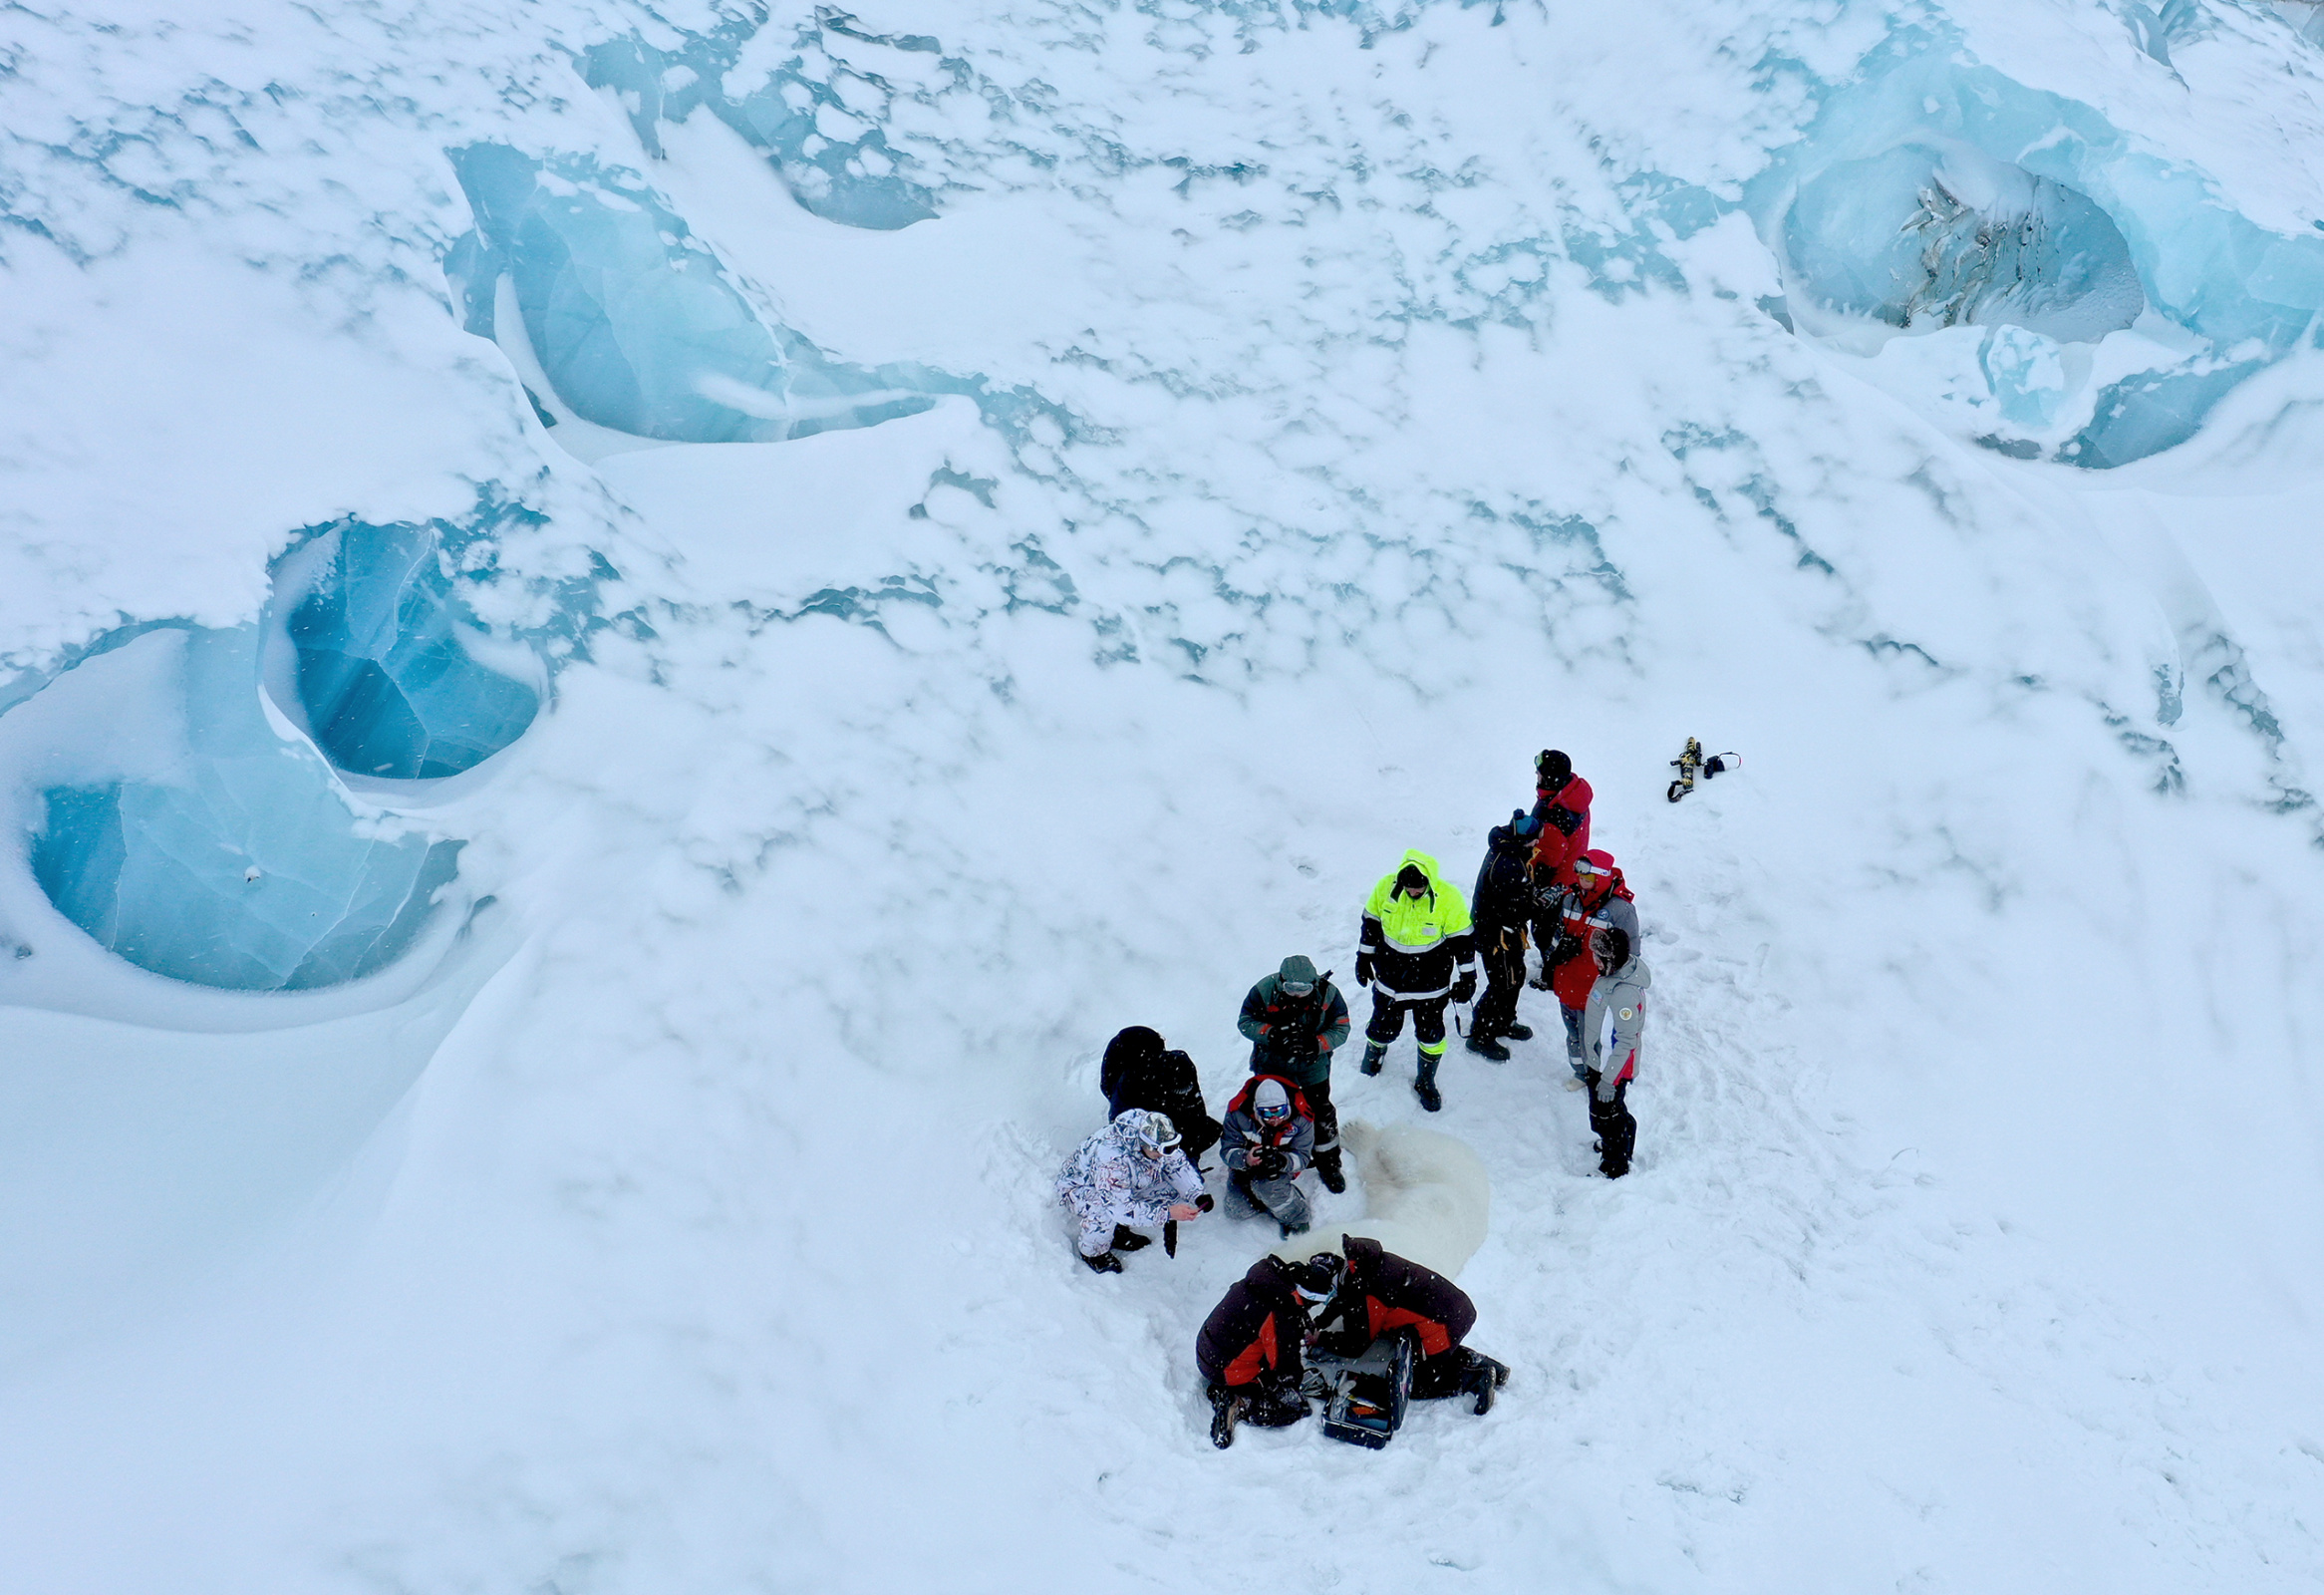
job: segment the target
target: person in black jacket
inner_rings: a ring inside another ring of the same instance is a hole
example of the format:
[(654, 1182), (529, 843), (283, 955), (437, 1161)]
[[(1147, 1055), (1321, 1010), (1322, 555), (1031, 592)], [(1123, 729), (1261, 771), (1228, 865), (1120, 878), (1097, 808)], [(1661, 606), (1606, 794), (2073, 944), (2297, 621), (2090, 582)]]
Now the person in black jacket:
[[(1264, 1255), (1232, 1286), (1204, 1322), (1197, 1339), (1196, 1358), (1215, 1408), (1225, 1413), (1230, 1403), (1241, 1402), (1240, 1420), (1262, 1427), (1285, 1427), (1308, 1416), (1309, 1408), (1300, 1389), (1305, 1374), (1304, 1347), (1309, 1335), (1308, 1309), (1326, 1298), (1336, 1282), (1338, 1259), (1326, 1252), (1303, 1265)], [(1222, 1433), (1231, 1438), (1232, 1421), (1214, 1428), (1215, 1440)]]
[[(1419, 1264), (1385, 1251), (1378, 1241), (1366, 1237), (1342, 1235), (1343, 1260), (1332, 1296), (1315, 1317), (1314, 1326), (1324, 1346), (1343, 1356), (1356, 1356), (1380, 1335), (1408, 1329), (1415, 1335), (1419, 1354), (1410, 1395), (1416, 1399), (1431, 1399), (1473, 1393), (1479, 1416), (1491, 1409), (1494, 1391), (1508, 1380), (1508, 1368), (1461, 1345), (1477, 1316), (1472, 1300), (1452, 1281)], [(1310, 1266), (1330, 1256), (1326, 1253), (1310, 1259)]]
[(1511, 1056), (1498, 1038), (1529, 1040), (1534, 1031), (1517, 1021), (1517, 1003), (1526, 978), (1525, 954), (1528, 928), (1536, 909), (1530, 858), (1543, 824), (1536, 815), (1517, 809), (1508, 823), (1490, 830), (1488, 852), (1480, 868), (1471, 902), (1474, 930), (1486, 976), (1486, 991), (1474, 1010), (1466, 1047), (1498, 1064)]
[(1164, 1113), (1179, 1132), (1182, 1150), (1199, 1170), (1201, 1155), (1217, 1143), (1222, 1125), (1208, 1115), (1196, 1070), (1187, 1052), (1166, 1048), (1163, 1037), (1146, 1026), (1131, 1026), (1120, 1031), (1106, 1047), (1101, 1065), (1100, 1086), (1108, 1104), (1109, 1120), (1132, 1107)]

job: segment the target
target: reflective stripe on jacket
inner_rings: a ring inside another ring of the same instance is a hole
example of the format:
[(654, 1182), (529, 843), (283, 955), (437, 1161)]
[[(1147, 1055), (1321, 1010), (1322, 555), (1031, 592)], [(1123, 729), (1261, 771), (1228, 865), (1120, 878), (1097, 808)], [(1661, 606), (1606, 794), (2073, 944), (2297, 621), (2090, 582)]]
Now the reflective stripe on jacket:
[[(1362, 947), (1371, 957), (1375, 987), (1393, 997), (1419, 1000), (1448, 994), (1453, 984), (1456, 964), (1463, 972), (1474, 973), (1474, 934), (1468, 905), (1459, 890), (1445, 879), (1434, 857), (1409, 849), (1398, 868), (1377, 882), (1364, 907), (1360, 935)], [(1428, 880), (1428, 889), (1416, 899), (1397, 892), (1396, 880), (1404, 865), (1418, 866)]]

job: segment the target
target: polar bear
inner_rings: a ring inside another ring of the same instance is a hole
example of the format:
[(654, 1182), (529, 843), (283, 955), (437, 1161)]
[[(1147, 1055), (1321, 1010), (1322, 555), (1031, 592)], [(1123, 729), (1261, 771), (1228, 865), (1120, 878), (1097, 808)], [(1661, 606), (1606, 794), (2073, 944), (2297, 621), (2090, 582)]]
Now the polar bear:
[(1464, 1142), (1445, 1133), (1411, 1124), (1373, 1125), (1363, 1120), (1342, 1125), (1342, 1142), (1352, 1156), (1365, 1193), (1367, 1213), (1363, 1218), (1318, 1226), (1316, 1232), (1290, 1237), (1273, 1249), (1286, 1260), (1299, 1261), (1317, 1251), (1336, 1248), (1341, 1234), (1375, 1238), (1385, 1250), (1453, 1279), (1482, 1243), (1489, 1227), (1490, 1181), (1480, 1156)]

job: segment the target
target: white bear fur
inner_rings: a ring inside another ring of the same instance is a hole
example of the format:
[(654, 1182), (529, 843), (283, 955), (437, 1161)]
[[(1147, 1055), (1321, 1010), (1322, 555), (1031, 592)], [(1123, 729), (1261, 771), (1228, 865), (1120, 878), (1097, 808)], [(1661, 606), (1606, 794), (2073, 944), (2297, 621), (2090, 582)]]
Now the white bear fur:
[(1382, 1128), (1361, 1120), (1342, 1124), (1342, 1143), (1351, 1156), (1366, 1197), (1366, 1217), (1335, 1223), (1318, 1223), (1310, 1233), (1288, 1238), (1275, 1249), (1277, 1255), (1297, 1262), (1319, 1250), (1337, 1250), (1342, 1234), (1374, 1238), (1386, 1250), (1452, 1279), (1483, 1243), (1489, 1224), (1490, 1186), (1485, 1164), (1474, 1150), (1456, 1137), (1412, 1124), (1393, 1124)]

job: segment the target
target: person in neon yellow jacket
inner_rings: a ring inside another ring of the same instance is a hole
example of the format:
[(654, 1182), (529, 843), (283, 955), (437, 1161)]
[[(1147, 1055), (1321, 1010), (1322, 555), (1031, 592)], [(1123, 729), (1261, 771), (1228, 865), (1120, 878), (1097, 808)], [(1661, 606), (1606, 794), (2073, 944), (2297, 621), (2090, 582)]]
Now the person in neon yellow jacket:
[(1471, 1002), (1476, 992), (1475, 941), (1469, 905), (1458, 889), (1444, 878), (1434, 857), (1410, 849), (1397, 869), (1374, 886), (1363, 911), (1356, 971), (1358, 982), (1372, 987), (1373, 1001), (1362, 1073), (1378, 1075), (1387, 1046), (1401, 1033), (1407, 1011), (1412, 1014), (1419, 1055), (1413, 1091), (1426, 1112), (1442, 1108), (1436, 1077), (1446, 1046), (1445, 1014), (1446, 1004)]

